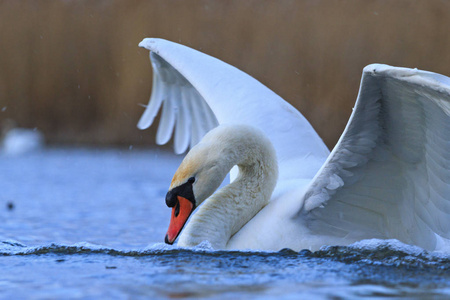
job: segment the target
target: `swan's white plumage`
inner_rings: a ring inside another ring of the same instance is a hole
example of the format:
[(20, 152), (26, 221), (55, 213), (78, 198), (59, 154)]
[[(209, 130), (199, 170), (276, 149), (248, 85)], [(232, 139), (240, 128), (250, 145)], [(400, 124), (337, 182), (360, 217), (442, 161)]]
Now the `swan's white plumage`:
[(172, 67), (155, 53), (151, 52), (150, 54), (154, 72), (153, 77), (153, 85), (152, 94), (148, 105), (138, 124), (139, 129), (148, 128), (153, 122), (162, 105), (162, 112), (157, 134), (156, 139), (157, 144), (166, 144), (170, 139), (175, 130), (174, 149), (177, 154), (183, 153), (187, 149), (189, 145), (193, 146), (198, 143), (203, 135), (210, 130), (218, 125), (217, 121), (211, 110), (197, 91), (177, 70)]
[(230, 241), (232, 248), (278, 249), (283, 247), (314, 249), (326, 244), (347, 244), (363, 238), (394, 238), (432, 250), (448, 244), (450, 234), (450, 78), (424, 71), (374, 64), (364, 69), (358, 98), (352, 115), (342, 136), (330, 155), (324, 144), (310, 125), (299, 112), (255, 79), (233, 67), (216, 59), (187, 47), (159, 39), (144, 39), (139, 45), (150, 50), (154, 71), (154, 87), (150, 103), (137, 126), (144, 128), (150, 126), (161, 103), (172, 111), (163, 113), (159, 129), (162, 133), (158, 143), (167, 142), (170, 138), (175, 123), (175, 151), (179, 153), (185, 151), (189, 138), (191, 147), (197, 143), (205, 133), (218, 124), (245, 123), (263, 131), (275, 147), (279, 165), (279, 179), (270, 203), (241, 229)]
[[(170, 187), (178, 186), (180, 177), (185, 179), (195, 174), (195, 182), (193, 186), (196, 204), (200, 205), (207, 197), (207, 202), (200, 206), (179, 236), (178, 245), (187, 247), (197, 245), (207, 239), (215, 249), (222, 249), (230, 247), (229, 240), (234, 235), (269, 202), (278, 177), (277, 157), (274, 148), (263, 132), (251, 126), (250, 125), (221, 125), (207, 133), (200, 143), (193, 148), (184, 159), (176, 173), (175, 181)], [(214, 193), (229, 171), (235, 165), (239, 166), (239, 176), (233, 182)], [(247, 190), (249, 186), (253, 187), (251, 191)]]
[[(219, 124), (234, 123), (248, 124), (260, 129), (268, 136), (277, 151), (279, 159), (280, 178), (312, 178), (325, 160), (329, 153), (327, 148), (307, 120), (295, 109), (272, 91), (250, 76), (234, 67), (212, 57), (182, 45), (159, 39), (144, 39), (139, 46), (149, 49), (155, 76), (161, 83), (168, 92), (161, 96), (164, 102), (177, 103), (176, 107), (172, 104), (174, 115), (190, 106), (192, 126), (190, 131), (195, 144), (211, 129)], [(155, 114), (152, 103), (155, 92), (153, 92), (150, 103), (138, 124), (139, 128), (144, 129), (151, 125)], [(190, 100), (178, 103), (178, 99), (173, 97), (173, 90), (186, 90)], [(163, 111), (158, 132), (163, 125), (164, 132), (169, 132), (173, 127), (167, 126), (163, 122), (165, 115)], [(162, 141), (157, 139), (158, 144)], [(297, 170), (291, 167), (296, 166)]]
[[(304, 196), (305, 209), (298, 217), (308, 219), (308, 227), (318, 234), (333, 227), (341, 237), (368, 237), (369, 231), (374, 237), (385, 238), (394, 238), (429, 249), (435, 249), (437, 244), (436, 234), (450, 240), (450, 132), (450, 90), (448, 77), (422, 71), (378, 65), (372, 65), (365, 68), (355, 110), (341, 138), (325, 164), (313, 180)], [(333, 178), (340, 178), (339, 184), (330, 187), (328, 183)], [(326, 203), (325, 209), (313, 209)], [(355, 232), (355, 228), (359, 228), (359, 232)]]

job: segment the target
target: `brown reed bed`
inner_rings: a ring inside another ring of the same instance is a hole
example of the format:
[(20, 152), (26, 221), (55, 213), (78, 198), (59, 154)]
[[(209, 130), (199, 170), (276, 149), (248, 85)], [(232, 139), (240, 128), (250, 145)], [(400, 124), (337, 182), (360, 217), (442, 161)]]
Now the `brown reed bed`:
[(151, 70), (147, 51), (136, 46), (143, 37), (159, 37), (182, 43), (217, 57), (240, 68), (257, 78), (299, 109), (310, 121), (330, 148), (336, 142), (346, 123), (357, 95), (362, 68), (367, 64), (377, 62), (401, 66), (416, 67), (450, 75), (450, 2), (437, 0), (420, 1), (392, 0), (340, 1), (336, 0), (272, 1), (142, 1), (134, 0), (122, 1), (2, 0), (0, 6), (0, 119), (12, 118), (24, 127), (37, 127), (45, 132), (50, 143), (116, 144), (154, 144), (154, 130), (138, 131), (135, 126), (143, 108), (137, 104), (147, 102), (151, 87)]

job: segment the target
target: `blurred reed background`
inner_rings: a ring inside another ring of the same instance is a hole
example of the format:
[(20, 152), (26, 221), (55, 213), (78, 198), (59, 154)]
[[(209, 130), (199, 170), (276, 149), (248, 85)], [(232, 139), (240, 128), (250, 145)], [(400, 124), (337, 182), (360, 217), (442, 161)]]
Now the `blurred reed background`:
[(419, 68), (450, 75), (450, 1), (440, 0), (413, 1), (405, 0), (388, 1), (384, 0), (344, 1), (331, 0), (231, 1), (177, 1), (173, 0), (149, 1), (129, 0), (125, 1), (53, 0), (2, 0), (0, 4), (0, 120), (13, 119), (22, 127), (36, 127), (44, 132), (49, 143), (153, 145), (155, 130), (139, 131), (136, 124), (143, 110), (139, 103), (146, 104), (151, 91), (151, 69), (147, 50), (138, 48), (137, 44), (145, 37), (160, 37), (184, 44), (214, 56), (235, 66), (252, 75), (299, 109), (310, 121), (329, 147), (333, 147), (346, 123), (357, 95), (362, 70), (365, 65), (376, 62)]

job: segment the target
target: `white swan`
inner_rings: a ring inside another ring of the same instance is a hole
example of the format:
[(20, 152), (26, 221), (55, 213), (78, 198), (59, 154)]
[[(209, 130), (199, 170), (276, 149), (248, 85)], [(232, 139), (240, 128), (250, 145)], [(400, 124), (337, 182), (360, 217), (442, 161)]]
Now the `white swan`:
[(1, 124), (0, 147), (0, 154), (11, 156), (34, 152), (43, 148), (45, 139), (43, 134), (37, 129), (18, 128), (16, 122), (10, 119), (5, 119)]
[[(278, 250), (283, 248), (316, 250), (323, 245), (347, 244), (366, 238), (392, 238), (430, 250), (446, 250), (450, 245), (450, 78), (429, 72), (376, 64), (367, 66), (364, 70), (357, 102), (345, 130), (331, 154), (306, 119), (290, 105), (258, 81), (239, 70), (219, 60), (184, 46), (160, 39), (144, 39), (139, 46), (149, 49), (154, 72), (152, 97), (137, 127), (144, 129), (149, 127), (163, 102), (162, 114), (157, 136), (157, 144), (167, 143), (175, 131), (174, 142), (175, 153), (183, 153), (190, 144), (191, 149), (176, 172), (165, 201), (172, 208), (172, 218), (165, 241), (172, 244), (180, 233), (178, 245), (191, 247), (207, 239), (217, 249), (245, 249)], [(239, 177), (235, 171), (231, 173), (232, 183), (213, 194), (231, 167), (239, 164)], [(191, 213), (204, 199), (205, 201), (182, 230)], [(197, 145), (203, 135), (216, 127)]]

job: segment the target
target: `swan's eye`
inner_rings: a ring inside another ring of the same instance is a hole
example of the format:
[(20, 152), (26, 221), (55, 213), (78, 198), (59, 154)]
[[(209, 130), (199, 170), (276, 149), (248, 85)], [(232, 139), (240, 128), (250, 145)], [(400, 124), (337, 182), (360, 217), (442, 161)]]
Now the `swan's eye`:
[(191, 184), (195, 182), (195, 177), (192, 177), (188, 179), (188, 183), (192, 183)]

